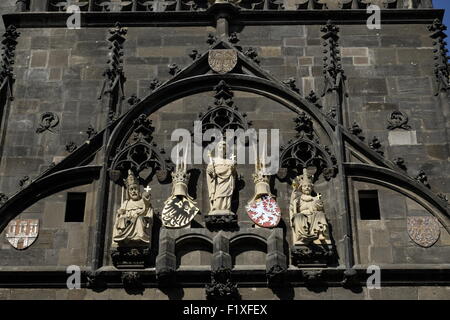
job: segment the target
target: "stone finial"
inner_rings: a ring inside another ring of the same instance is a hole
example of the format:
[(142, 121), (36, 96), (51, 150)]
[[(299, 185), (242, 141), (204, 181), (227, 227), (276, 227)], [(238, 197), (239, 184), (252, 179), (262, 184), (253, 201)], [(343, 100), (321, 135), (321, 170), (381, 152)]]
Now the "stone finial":
[(97, 134), (97, 132), (92, 125), (89, 125), (89, 126), (86, 131), (87, 136), (88, 134), (88, 139), (90, 139)]
[(207, 37), (206, 43), (210, 45), (211, 46), (215, 43), (217, 42), (217, 37), (211, 33), (209, 33)]
[(384, 155), (384, 152), (381, 150), (382, 146), (382, 145), (379, 139), (378, 139), (375, 135), (369, 143), (369, 147), (376, 152), (382, 156)]
[(9, 198), (6, 194), (2, 193), (0, 193), (0, 207), (1, 207), (7, 202)]
[(427, 188), (431, 188), (431, 187), (428, 181), (428, 178), (424, 170), (420, 170), (418, 174), (415, 179), (419, 182), (425, 185)]
[(405, 159), (401, 157), (398, 157), (393, 160), (393, 161), (397, 166), (403, 170), (405, 170), (406, 172), (407, 169), (405, 161)]
[(78, 147), (76, 143), (73, 141), (69, 141), (71, 142), (68, 142), (65, 146), (66, 151), (70, 153), (74, 152), (77, 148)]
[(315, 92), (312, 89), (309, 94), (305, 97), (310, 103), (314, 104), (317, 108), (321, 109), (322, 107), (319, 103), (319, 99)]
[(189, 56), (192, 60), (196, 60), (201, 57), (201, 53), (200, 55), (198, 51), (199, 50), (193, 49), (189, 55)]
[(177, 64), (173, 63), (168, 66), (169, 68), (169, 75), (170, 73), (173, 77), (174, 76), (181, 71), (180, 67)]
[(158, 79), (154, 78), (150, 83), (149, 87), (150, 91), (153, 91), (161, 85), (160, 81)]
[(258, 64), (260, 63), (260, 60), (259, 60), (257, 51), (254, 48), (250, 47), (243, 53), (253, 61)]
[(365, 138), (362, 134), (363, 131), (357, 122), (353, 122), (352, 126), (349, 129), (352, 134), (356, 136), (362, 141), (366, 140), (365, 139)]
[(300, 93), (300, 90), (297, 88), (296, 83), (296, 79), (294, 77), (290, 77), (289, 79), (283, 81), (283, 85), (284, 84), (289, 87), (292, 91), (294, 91), (298, 93)]
[(133, 106), (141, 101), (142, 100), (138, 98), (136, 94), (132, 94), (128, 99), (127, 101), (130, 106)]

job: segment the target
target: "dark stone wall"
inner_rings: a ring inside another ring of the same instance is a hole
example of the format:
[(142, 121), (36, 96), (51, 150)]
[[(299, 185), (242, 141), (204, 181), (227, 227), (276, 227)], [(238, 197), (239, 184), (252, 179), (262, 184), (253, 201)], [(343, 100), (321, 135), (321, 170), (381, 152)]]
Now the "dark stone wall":
[[(381, 266), (391, 264), (403, 265), (438, 264), (450, 259), (450, 234), (441, 226), (439, 239), (432, 247), (426, 248), (421, 247), (412, 241), (406, 231), (407, 225), (407, 218), (417, 216), (425, 217), (431, 215), (423, 206), (399, 193), (386, 188), (367, 183), (359, 182), (354, 182), (355, 193), (353, 197), (354, 222), (357, 262), (363, 265), (367, 265), (376, 264)], [(357, 203), (357, 190), (378, 190), (379, 203), (381, 216), (381, 220), (361, 220), (359, 207)]]
[[(20, 29), (14, 69), (17, 81), (14, 86), (15, 99), (8, 108), (0, 168), (0, 191), (11, 196), (19, 190), (18, 182), (25, 175), (35, 178), (53, 162), (57, 162), (69, 154), (64, 147), (70, 140), (79, 145), (87, 139), (86, 130), (90, 124), (98, 131), (105, 127), (105, 106), (98, 99), (102, 87), (108, 54), (107, 28), (92, 28), (79, 30), (53, 29)], [(405, 158), (409, 172), (413, 177), (421, 169), (426, 171), (433, 191), (450, 194), (448, 133), (442, 111), (435, 95), (432, 43), (426, 25), (383, 25), (381, 30), (367, 30), (366, 26), (352, 25), (340, 26), (341, 55), (347, 80), (346, 121), (349, 126), (355, 120), (362, 126), (367, 141), (375, 135), (381, 139), (386, 159)], [(5, 231), (1, 233), (0, 262), (1, 266), (66, 266), (72, 264), (90, 266), (92, 245), (92, 230), (95, 226), (96, 198), (99, 187), (95, 184), (74, 189), (89, 193), (84, 223), (64, 223), (65, 199), (68, 190), (41, 200), (18, 217), (41, 219), (40, 235), (35, 244), (25, 251), (17, 251), (6, 242)], [(406, 229), (406, 216), (427, 213), (403, 196), (381, 187), (356, 184), (355, 190), (369, 188), (379, 190), (383, 220), (369, 223), (359, 220), (356, 205), (352, 204), (357, 264), (426, 264), (448, 262), (450, 241), (448, 233), (442, 228), (440, 241), (430, 249), (420, 248), (409, 239)], [(259, 54), (262, 68), (281, 80), (294, 76), (302, 94), (315, 90), (319, 96), (323, 88), (323, 48), (319, 24), (304, 26), (232, 26), (244, 48), (254, 47)], [(172, 28), (129, 28), (124, 47), (125, 96), (137, 94), (141, 99), (148, 94), (151, 80), (156, 77), (161, 81), (169, 80), (168, 65), (174, 63), (184, 68), (192, 62), (188, 55), (193, 48), (202, 53), (207, 51), (206, 36), (215, 29), (208, 27)], [(155, 129), (155, 143), (169, 151), (174, 144), (170, 142), (170, 135), (175, 128), (191, 129), (193, 121), (213, 102), (213, 92), (196, 95), (173, 102), (151, 116)], [(247, 113), (255, 128), (279, 129), (282, 144), (294, 137), (294, 113), (269, 99), (243, 92), (235, 92), (235, 102), (240, 111)], [(381, 292), (374, 290), (357, 295), (334, 287), (319, 295), (296, 287), (294, 297), (339, 298), (379, 298), (402, 297), (414, 299), (435, 295), (448, 296), (448, 288), (389, 288)], [(335, 184), (319, 180), (316, 190), (324, 195), (326, 210), (340, 254), (342, 265), (342, 221), (337, 217)], [(245, 186), (240, 192), (238, 209), (241, 226), (252, 227), (244, 205), (253, 196), (252, 165), (238, 166), (238, 172), (243, 175)], [(288, 205), (291, 189), (286, 183), (276, 181), (274, 188), (283, 213), (281, 227), (285, 229), (286, 251), (291, 242), (288, 212)], [(209, 211), (203, 166), (194, 166), (198, 170), (196, 198), (203, 215), (195, 218), (198, 227), (203, 225), (203, 217)], [(398, 109), (409, 115), (412, 139), (401, 130), (389, 132), (386, 128), (389, 114)], [(36, 133), (41, 114), (48, 111), (56, 113), (61, 121), (55, 132)], [(211, 257), (207, 250), (185, 253), (179, 257), (181, 265), (206, 265)], [(160, 185), (155, 180), (151, 183), (154, 207), (159, 211), (170, 193), (171, 185)], [(236, 265), (263, 264), (262, 253), (256, 249), (235, 256)], [(22, 292), (18, 290), (1, 289), (6, 299), (36, 295), (52, 298), (58, 291)], [(243, 289), (241, 295), (255, 299), (273, 296), (270, 290)], [(120, 202), (121, 188), (113, 187), (114, 205), (107, 219), (111, 222)], [(204, 294), (203, 289), (186, 290), (185, 298), (201, 298)], [(67, 297), (88, 298), (96, 294), (86, 291), (73, 291)], [(126, 297), (125, 291), (111, 291), (101, 297)], [(153, 298), (167, 298), (162, 293), (150, 292)], [(0, 12), (9, 12), (9, 7), (0, 3)], [(126, 111), (129, 107), (125, 100), (122, 107)]]
[[(361, 300), (365, 299), (376, 300), (419, 300), (431, 299), (448, 300), (450, 296), (450, 288), (442, 286), (433, 286), (413, 287), (398, 286), (394, 287), (383, 287), (380, 289), (373, 289), (369, 290), (365, 288), (362, 293), (355, 293), (350, 290), (332, 287), (325, 291), (319, 292), (314, 292), (302, 287), (292, 289), (292, 291), (275, 294), (272, 290), (265, 288), (240, 288), (240, 293), (244, 300), (272, 300), (285, 299), (308, 300)], [(51, 300), (58, 299), (63, 300), (67, 299), (76, 300), (86, 299), (105, 300), (129, 299), (138, 300), (166, 300), (170, 298), (174, 299), (195, 300), (205, 300), (204, 288), (187, 288), (174, 290), (164, 289), (164, 292), (158, 289), (152, 288), (148, 288), (141, 294), (129, 295), (122, 289), (112, 288), (102, 292), (97, 292), (86, 289), (73, 290), (61, 289), (0, 289), (0, 298), (3, 300)]]

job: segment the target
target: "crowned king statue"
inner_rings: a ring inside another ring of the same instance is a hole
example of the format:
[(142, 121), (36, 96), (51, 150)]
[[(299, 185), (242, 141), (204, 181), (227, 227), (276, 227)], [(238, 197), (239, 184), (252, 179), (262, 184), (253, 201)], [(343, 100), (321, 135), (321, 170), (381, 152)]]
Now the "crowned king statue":
[(306, 244), (310, 243), (319, 244), (330, 244), (329, 229), (328, 223), (325, 215), (323, 202), (321, 199), (321, 194), (313, 195), (313, 182), (306, 169), (303, 169), (303, 175), (295, 178), (293, 182), (293, 191), (291, 195), (290, 208), (289, 210), (294, 244)]
[(130, 169), (127, 178), (124, 182), (127, 190), (127, 199), (123, 201), (117, 213), (117, 217), (114, 228), (113, 237), (113, 241), (120, 246), (144, 245), (150, 243), (154, 211), (150, 202), (150, 194), (146, 191), (141, 194), (139, 180)]

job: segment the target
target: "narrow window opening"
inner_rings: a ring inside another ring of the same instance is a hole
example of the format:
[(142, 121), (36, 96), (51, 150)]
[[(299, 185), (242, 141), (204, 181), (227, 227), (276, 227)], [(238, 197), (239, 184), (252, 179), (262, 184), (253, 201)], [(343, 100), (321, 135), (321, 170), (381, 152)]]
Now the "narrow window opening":
[(359, 190), (358, 193), (359, 197), (360, 215), (361, 220), (380, 220), (380, 212), (378, 196), (378, 190)]
[(82, 192), (68, 192), (67, 195), (66, 207), (65, 216), (65, 222), (84, 222), (84, 217), (86, 198), (86, 193)]

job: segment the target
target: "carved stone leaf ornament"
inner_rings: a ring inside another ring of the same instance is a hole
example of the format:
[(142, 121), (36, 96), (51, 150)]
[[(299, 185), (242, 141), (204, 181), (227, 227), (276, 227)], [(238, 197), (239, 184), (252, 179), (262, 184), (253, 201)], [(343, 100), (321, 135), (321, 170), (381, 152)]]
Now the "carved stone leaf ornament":
[(390, 116), (388, 120), (388, 124), (387, 129), (389, 130), (393, 130), (399, 128), (406, 130), (410, 130), (412, 126), (408, 125), (408, 120), (409, 120), (407, 115), (400, 111), (393, 111)]
[(59, 119), (58, 115), (52, 112), (46, 112), (41, 115), (39, 127), (36, 129), (36, 133), (41, 133), (47, 131), (47, 130), (53, 133), (55, 133), (54, 128), (58, 125), (60, 120)]
[(420, 246), (427, 248), (433, 246), (438, 240), (440, 236), (440, 227), (439, 223), (435, 217), (429, 217), (418, 216), (414, 217), (407, 217), (407, 226), (408, 234), (412, 241), (413, 241)]
[(25, 249), (32, 245), (38, 237), (39, 231), (39, 219), (17, 219), (11, 221), (8, 225), (6, 229), (6, 238), (11, 245), (15, 248), (21, 250)]
[(215, 49), (209, 51), (208, 58), (208, 62), (212, 70), (220, 74), (225, 74), (232, 71), (235, 67), (238, 61), (237, 56), (237, 52), (232, 49)]

